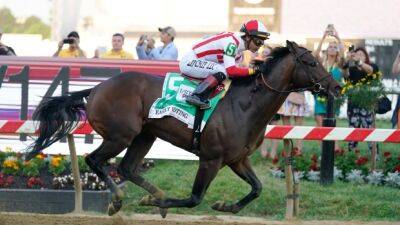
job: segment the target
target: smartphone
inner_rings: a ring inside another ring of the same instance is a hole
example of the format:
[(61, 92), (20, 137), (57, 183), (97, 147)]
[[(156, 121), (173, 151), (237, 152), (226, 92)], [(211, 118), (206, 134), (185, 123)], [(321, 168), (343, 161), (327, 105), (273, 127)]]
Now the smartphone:
[(334, 33), (334, 25), (332, 24), (328, 24), (327, 28), (326, 29), (329, 35), (333, 35)]
[(147, 35), (141, 35), (140, 38), (140, 40), (147, 40)]

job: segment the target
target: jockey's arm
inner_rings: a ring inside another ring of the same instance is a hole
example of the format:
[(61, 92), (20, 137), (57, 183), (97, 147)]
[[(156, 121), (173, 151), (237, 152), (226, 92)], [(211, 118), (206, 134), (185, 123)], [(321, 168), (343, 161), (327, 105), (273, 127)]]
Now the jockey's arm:
[(223, 58), (224, 64), (228, 77), (240, 77), (252, 75), (254, 74), (254, 69), (245, 67), (239, 67), (236, 65), (235, 58), (224, 54)]

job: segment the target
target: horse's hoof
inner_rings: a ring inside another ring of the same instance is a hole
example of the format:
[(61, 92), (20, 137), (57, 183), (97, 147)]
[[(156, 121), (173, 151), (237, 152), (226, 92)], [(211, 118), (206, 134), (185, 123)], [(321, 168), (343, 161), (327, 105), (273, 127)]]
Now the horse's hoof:
[(240, 210), (240, 209), (236, 204), (228, 205), (224, 202), (222, 201), (218, 201), (212, 205), (212, 209), (213, 209), (217, 211), (226, 212), (230, 212), (235, 214), (239, 212)]
[(168, 210), (167, 208), (159, 208), (160, 216), (161, 214), (162, 218), (166, 218), (166, 217)]
[(215, 202), (212, 206), (212, 209), (218, 211), (223, 211), (223, 210), (225, 207), (225, 202), (221, 201), (219, 201)]
[(149, 195), (144, 196), (139, 202), (139, 205), (142, 206), (156, 206), (156, 200), (153, 196)]
[(111, 216), (118, 212), (121, 209), (122, 205), (122, 200), (118, 200), (120, 201), (112, 201), (109, 203), (108, 210), (108, 215)]

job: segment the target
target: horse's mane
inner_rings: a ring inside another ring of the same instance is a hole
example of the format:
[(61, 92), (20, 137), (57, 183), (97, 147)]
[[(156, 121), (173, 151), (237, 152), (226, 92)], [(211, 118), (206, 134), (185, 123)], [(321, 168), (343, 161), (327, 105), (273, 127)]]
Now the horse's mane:
[[(262, 70), (264, 75), (268, 75), (273, 69), (276, 64), (284, 57), (290, 53), (289, 49), (286, 47), (278, 47), (274, 48), (266, 60), (262, 65), (261, 63)], [(255, 76), (251, 76), (247, 77), (243, 77), (231, 78), (235, 83), (237, 82), (242, 83), (246, 83), (255, 79), (257, 77)]]
[(270, 55), (262, 66), (263, 66), (263, 73), (267, 75), (268, 74), (272, 71), (273, 67), (275, 66), (277, 62), (279, 62), (282, 58), (290, 53), (289, 49), (286, 47), (277, 47), (273, 49)]

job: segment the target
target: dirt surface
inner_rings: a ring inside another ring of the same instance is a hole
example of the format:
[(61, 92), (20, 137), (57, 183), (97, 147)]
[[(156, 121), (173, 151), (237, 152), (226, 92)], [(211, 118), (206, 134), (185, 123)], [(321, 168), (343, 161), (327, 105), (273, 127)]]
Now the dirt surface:
[(169, 214), (166, 219), (162, 219), (159, 215), (137, 214), (133, 215), (126, 215), (118, 214), (111, 217), (103, 215), (89, 214), (67, 214), (61, 215), (39, 214), (17, 213), (0, 213), (0, 225), (66, 225), (134, 225), (138, 224), (143, 225), (203, 225), (226, 224), (260, 225), (359, 225), (363, 224), (374, 225), (400, 225), (400, 222), (381, 222), (383, 221), (373, 222), (347, 221), (271, 221), (259, 218), (227, 216), (194, 216)]

